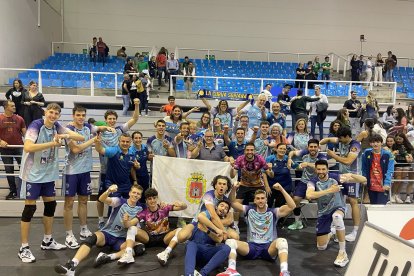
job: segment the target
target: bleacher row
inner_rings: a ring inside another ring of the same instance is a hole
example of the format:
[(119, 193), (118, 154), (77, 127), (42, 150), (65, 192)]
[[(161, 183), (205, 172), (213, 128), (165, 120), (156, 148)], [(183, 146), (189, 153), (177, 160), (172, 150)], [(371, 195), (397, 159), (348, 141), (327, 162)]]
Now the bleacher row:
[(414, 98), (414, 68), (410, 67), (396, 67), (394, 70), (394, 78), (396, 82), (400, 84), (397, 88), (397, 92), (403, 92), (407, 93), (407, 97), (410, 98)]
[[(267, 62), (253, 61), (219, 60), (192, 59), (195, 65), (196, 71), (196, 75), (201, 76), (263, 78), (265, 83), (271, 83), (275, 86), (283, 86), (287, 81), (268, 81), (265, 79), (294, 79), (297, 63), (285, 62)], [(95, 65), (90, 60), (89, 55), (79, 54), (56, 53), (34, 66), (34, 69), (46, 69), (59, 70), (82, 71), (119, 73), (122, 72), (125, 61), (112, 56), (108, 57), (107, 62), (104, 67), (99, 61)], [(90, 88), (91, 84), (91, 74), (87, 73), (51, 72), (42, 72), (42, 86), (47, 87), (80, 88)], [(247, 93), (256, 93), (262, 89), (260, 80), (228, 79), (218, 79), (217, 87), (219, 91)], [(115, 80), (113, 74), (94, 74), (93, 78), (94, 82), (94, 87), (98, 89), (115, 89)], [(328, 86), (322, 88), (327, 96), (348, 96), (349, 85), (333, 82)], [(193, 84), (193, 92), (202, 89), (216, 90), (216, 79), (197, 78)], [(18, 74), (24, 85), (28, 85), (29, 81), (38, 79), (38, 71), (26, 71)], [(359, 96), (365, 96), (367, 91), (363, 86), (357, 85), (353, 85), (352, 89), (356, 91)], [(184, 82), (182, 78), (177, 79), (176, 91), (184, 91)], [(123, 80), (122, 74), (117, 75), (118, 88), (120, 88)], [(9, 78), (9, 84), (12, 84), (14, 78)]]

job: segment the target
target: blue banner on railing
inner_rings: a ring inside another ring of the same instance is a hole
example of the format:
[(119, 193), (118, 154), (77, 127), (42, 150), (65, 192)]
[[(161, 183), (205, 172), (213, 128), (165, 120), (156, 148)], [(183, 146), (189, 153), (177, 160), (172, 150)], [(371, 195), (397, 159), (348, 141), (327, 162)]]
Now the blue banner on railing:
[(198, 99), (199, 98), (208, 98), (224, 100), (235, 100), (235, 101), (239, 100), (244, 101), (248, 99), (253, 100), (256, 95), (239, 92), (230, 92), (212, 91), (205, 89), (200, 89), (197, 94)]

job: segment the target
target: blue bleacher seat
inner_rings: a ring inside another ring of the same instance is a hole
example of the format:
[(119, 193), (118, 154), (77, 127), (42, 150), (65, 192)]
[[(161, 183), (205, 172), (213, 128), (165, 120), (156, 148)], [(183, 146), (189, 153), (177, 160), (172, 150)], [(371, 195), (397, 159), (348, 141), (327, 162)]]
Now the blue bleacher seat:
[(53, 79), (52, 82), (52, 86), (57, 87), (62, 87), (62, 80), (60, 79)]

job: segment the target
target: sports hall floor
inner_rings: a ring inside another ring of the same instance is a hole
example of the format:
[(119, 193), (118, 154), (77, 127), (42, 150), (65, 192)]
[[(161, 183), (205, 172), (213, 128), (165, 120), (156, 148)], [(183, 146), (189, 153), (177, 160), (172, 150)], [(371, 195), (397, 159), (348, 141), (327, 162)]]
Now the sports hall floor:
[[(40, 246), (43, 230), (41, 219), (33, 218), (30, 239), (31, 249), (37, 260), (34, 264), (22, 264), (16, 255), (20, 244), (19, 218), (0, 218), (0, 275), (40, 276), (57, 275), (53, 270), (56, 263), (65, 263), (74, 256), (76, 250), (52, 251), (41, 251)], [(287, 238), (289, 245), (289, 269), (292, 276), (327, 276), (344, 275), (346, 269), (334, 267), (333, 263), (337, 253), (338, 245), (332, 241), (326, 251), (318, 252), (315, 245), (315, 220), (309, 220), (309, 226), (299, 231), (292, 231), (279, 228), (279, 236)], [(185, 249), (184, 245), (179, 245), (174, 252), (167, 266), (161, 267), (157, 260), (156, 255), (163, 248), (147, 248), (146, 254), (137, 258), (135, 263), (125, 267), (119, 267), (116, 262), (107, 264), (97, 269), (93, 268), (93, 262), (100, 249), (93, 248), (89, 257), (79, 265), (75, 275), (107, 276), (112, 275), (127, 275), (176, 276), (184, 274), (184, 259)], [(238, 258), (237, 269), (241, 275), (263, 276), (268, 275), (279, 275), (279, 262), (273, 263), (260, 260), (244, 260)], [(64, 242), (64, 231), (62, 218), (56, 218), (54, 226), (54, 237), (59, 242)], [(347, 243), (348, 256), (351, 257), (354, 243)], [(241, 239), (245, 240), (246, 226), (241, 224)], [(346, 219), (347, 231), (351, 229), (351, 221)], [(226, 261), (223, 266), (210, 275), (223, 271)], [(73, 230), (79, 229), (75, 218)]]

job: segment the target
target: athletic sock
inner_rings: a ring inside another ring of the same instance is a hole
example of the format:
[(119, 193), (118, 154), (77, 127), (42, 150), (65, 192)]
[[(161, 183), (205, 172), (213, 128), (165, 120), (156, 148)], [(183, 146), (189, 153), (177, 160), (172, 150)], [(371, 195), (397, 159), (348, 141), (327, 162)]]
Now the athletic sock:
[(111, 260), (115, 260), (116, 258), (116, 254), (112, 254), (114, 253), (108, 255), (108, 256)]
[(281, 262), (280, 264), (280, 268), (281, 272), (286, 271), (288, 271), (288, 263), (286, 262)]
[(66, 232), (67, 237), (68, 236), (72, 236), (73, 235), (73, 231), (71, 230), (67, 231)]
[(167, 254), (170, 254), (172, 250), (172, 248), (168, 246), (165, 250)]
[(339, 251), (341, 252), (345, 252), (345, 249), (346, 243), (344, 240), (343, 242), (339, 242)]
[(228, 264), (228, 268), (235, 270), (236, 270), (236, 260), (230, 259), (229, 258)]
[(52, 239), (52, 235), (46, 235), (45, 233), (43, 240), (46, 244), (47, 243)]
[(80, 228), (81, 232), (84, 231), (88, 230), (88, 229), (87, 225), (81, 225)]
[(29, 244), (27, 243), (22, 243), (21, 246), (22, 248), (29, 247)]
[(72, 261), (73, 262), (75, 267), (78, 266), (79, 262), (79, 260), (75, 258), (73, 258)]
[(98, 220), (100, 222), (104, 222), (104, 217), (99, 217)]

